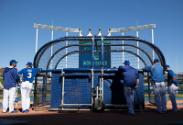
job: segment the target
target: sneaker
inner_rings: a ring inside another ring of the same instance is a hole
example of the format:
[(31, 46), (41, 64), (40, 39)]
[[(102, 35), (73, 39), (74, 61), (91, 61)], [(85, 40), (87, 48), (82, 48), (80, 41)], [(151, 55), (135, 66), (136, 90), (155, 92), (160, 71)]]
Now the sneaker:
[(27, 109), (25, 110), (23, 110), (22, 113), (28, 113), (30, 111)]
[(17, 113), (19, 111), (14, 110), (9, 113)]
[(2, 113), (7, 113), (8, 111), (9, 110), (5, 110), (3, 109)]

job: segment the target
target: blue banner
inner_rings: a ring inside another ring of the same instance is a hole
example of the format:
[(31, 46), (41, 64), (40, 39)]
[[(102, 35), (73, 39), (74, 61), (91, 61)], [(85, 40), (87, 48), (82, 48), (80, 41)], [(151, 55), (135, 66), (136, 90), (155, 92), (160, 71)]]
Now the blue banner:
[(106, 41), (102, 41), (104, 42), (103, 50), (104, 50), (103, 58), (102, 59), (102, 54), (101, 41), (99, 41), (95, 42), (95, 46), (93, 48), (93, 53), (92, 50), (92, 42), (90, 41), (80, 41), (80, 45), (87, 45), (85, 46), (80, 46), (79, 51), (80, 51), (79, 54), (79, 68), (91, 68), (93, 66), (95, 68), (99, 68), (103, 67), (106, 68), (110, 68), (111, 66), (111, 51), (110, 46), (108, 46), (106, 45), (110, 43)]

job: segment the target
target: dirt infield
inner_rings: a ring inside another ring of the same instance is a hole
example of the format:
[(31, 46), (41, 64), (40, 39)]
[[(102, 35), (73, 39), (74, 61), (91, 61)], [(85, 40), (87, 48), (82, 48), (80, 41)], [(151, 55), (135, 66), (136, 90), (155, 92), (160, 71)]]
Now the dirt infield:
[(136, 116), (129, 116), (126, 111), (118, 112), (110, 112), (112, 111), (98, 113), (89, 111), (90, 112), (69, 112), (71, 113), (65, 112), (60, 113), (54, 112), (30, 111), (32, 112), (28, 113), (25, 114), (21, 113), (12, 114), (6, 113), (0, 113), (0, 125), (102, 125), (100, 124), (109, 125), (159, 125), (183, 125), (183, 110), (180, 111), (176, 113), (170, 111), (166, 114), (161, 114), (157, 113), (153, 110), (148, 110), (144, 112), (137, 112)]

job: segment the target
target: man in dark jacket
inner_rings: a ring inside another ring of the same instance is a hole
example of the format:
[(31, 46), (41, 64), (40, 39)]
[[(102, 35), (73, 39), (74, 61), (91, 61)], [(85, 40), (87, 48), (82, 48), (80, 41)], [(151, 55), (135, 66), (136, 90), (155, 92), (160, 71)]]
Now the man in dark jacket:
[(3, 74), (3, 80), (4, 78), (3, 85), (4, 86), (3, 93), (3, 103), (2, 101), (3, 107), (3, 113), (6, 113), (9, 107), (9, 112), (11, 113), (15, 113), (14, 106), (15, 97), (16, 93), (16, 87), (18, 78), (19, 78), (16, 67), (17, 63), (17, 61), (15, 60), (11, 60), (10, 62), (10, 66), (5, 68)]
[(135, 115), (134, 108), (134, 100), (135, 88), (137, 88), (139, 81), (139, 76), (138, 71), (134, 68), (130, 66), (130, 63), (127, 59), (124, 63), (125, 66), (123, 67), (124, 75), (124, 92), (126, 100), (128, 107), (128, 111), (129, 115)]

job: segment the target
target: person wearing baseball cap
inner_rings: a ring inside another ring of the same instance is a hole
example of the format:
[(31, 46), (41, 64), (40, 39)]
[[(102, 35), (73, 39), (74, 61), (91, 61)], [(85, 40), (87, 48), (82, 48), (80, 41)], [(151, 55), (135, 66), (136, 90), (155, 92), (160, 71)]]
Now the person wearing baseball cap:
[(18, 74), (22, 77), (21, 90), (22, 107), (22, 113), (28, 113), (30, 108), (30, 97), (31, 91), (33, 87), (33, 82), (36, 75), (39, 70), (40, 69), (33, 68), (33, 66), (32, 62), (27, 62), (26, 64), (26, 68), (23, 69), (18, 72)]
[(13, 59), (14, 60), (11, 60), (9, 64), (10, 64), (10, 66), (5, 68), (3, 74), (3, 80), (4, 78), (3, 83), (4, 88), (3, 91), (3, 103), (2, 101), (3, 107), (3, 113), (5, 113), (9, 110), (10, 113), (15, 113), (16, 111), (14, 109), (14, 105), (16, 93), (16, 85), (17, 87), (19, 77), (18, 74), (16, 67), (17, 65), (17, 61)]
[(27, 67), (31, 67), (32, 69), (32, 64), (33, 66), (32, 62), (27, 62), (26, 66), (27, 64)]
[(10, 66), (16, 67), (16, 66), (18, 62), (16, 60), (12, 59), (10, 62)]
[(157, 112), (161, 113), (165, 113), (167, 112), (166, 103), (166, 86), (164, 80), (165, 80), (164, 75), (164, 69), (161, 64), (160, 65), (159, 59), (155, 59), (153, 64), (151, 68), (151, 77), (154, 84), (154, 88), (155, 100), (157, 107)]
[(130, 66), (130, 62), (129, 60), (125, 60), (124, 62), (123, 73), (124, 81), (123, 79), (124, 83), (123, 81), (124, 89), (124, 93), (128, 107), (128, 114), (133, 116), (134, 114), (135, 116), (134, 107), (134, 99), (135, 89), (137, 88), (139, 81), (139, 75), (137, 69), (134, 68)]
[(129, 60), (125, 60), (124, 63), (124, 65), (129, 66), (130, 65), (130, 61)]
[(166, 65), (167, 77), (168, 91), (170, 100), (172, 104), (172, 110), (173, 112), (177, 112), (177, 108), (176, 95), (178, 88), (178, 84), (179, 84), (177, 80), (176, 79), (176, 75), (172, 69), (171, 69), (169, 65)]

